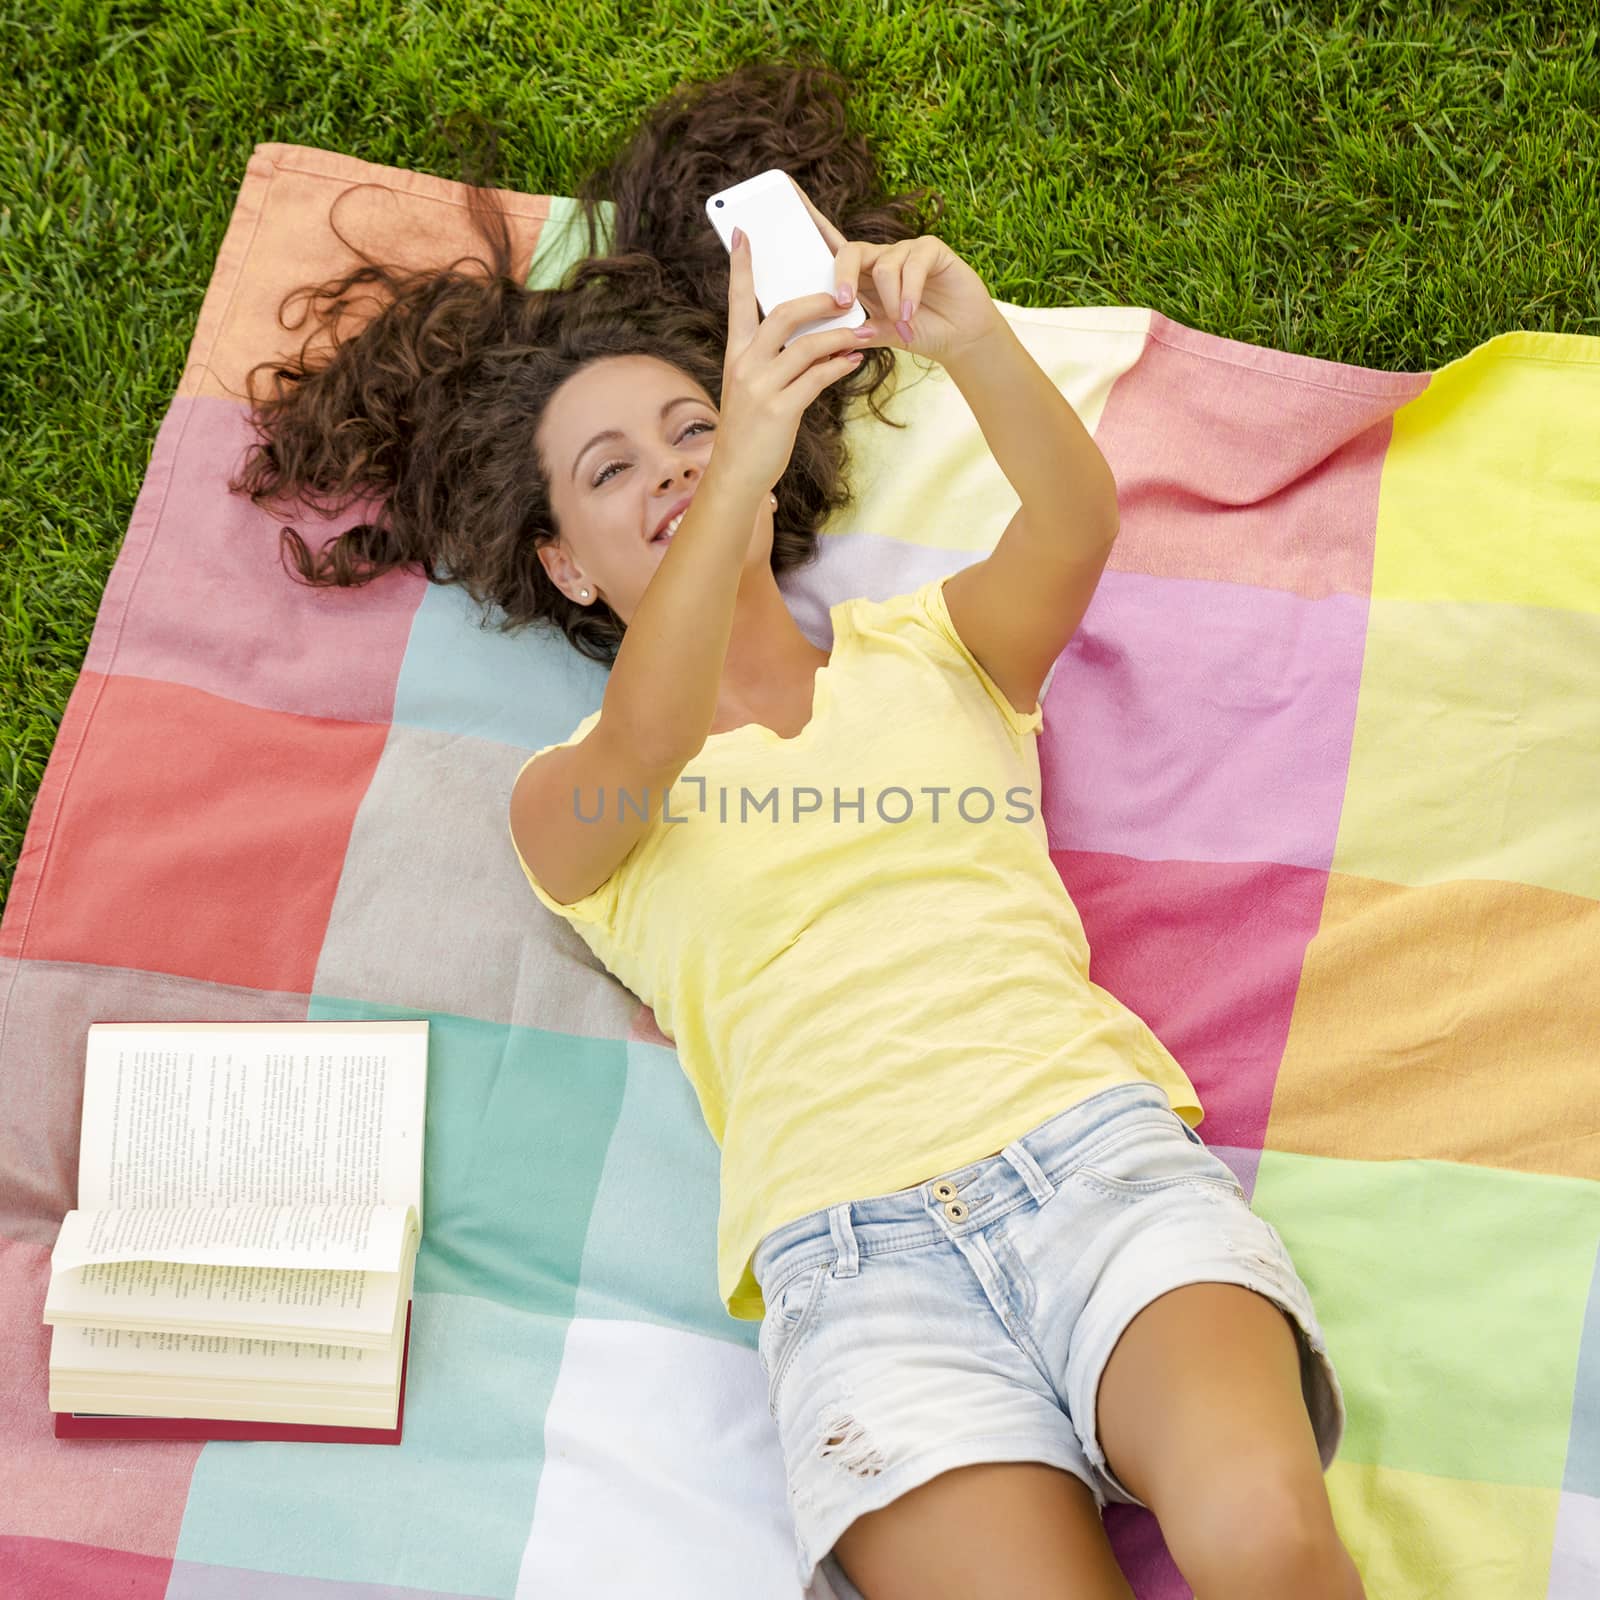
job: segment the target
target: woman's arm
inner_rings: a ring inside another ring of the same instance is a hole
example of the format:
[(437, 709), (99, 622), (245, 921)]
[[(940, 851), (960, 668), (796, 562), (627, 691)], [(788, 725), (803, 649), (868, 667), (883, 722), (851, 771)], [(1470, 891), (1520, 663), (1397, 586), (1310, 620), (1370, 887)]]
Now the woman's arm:
[(642, 765), (661, 771), (681, 771), (701, 749), (715, 715), (744, 560), (767, 491), (736, 471), (720, 472), (713, 455), (679, 527), (628, 622), (603, 695), (602, 720), (617, 731)]
[(1073, 636), (1092, 598), (1119, 527), (1115, 480), (1107, 462), (1067, 400), (1030, 355), (997, 308), (990, 330), (945, 365), (971, 408), (994, 455), (1022, 502), (991, 555), (949, 577), (943, 589), (950, 620), (967, 647), (1018, 709), (1032, 709), (1047, 672)]
[(1022, 503), (1016, 522), (1024, 523), (1041, 562), (1056, 559), (1073, 566), (1114, 538), (1118, 523), (1116, 485), (1111, 468), (1068, 401), (1027, 350), (997, 307), (992, 325), (981, 338), (950, 359), (945, 368), (968, 403), (995, 458)]

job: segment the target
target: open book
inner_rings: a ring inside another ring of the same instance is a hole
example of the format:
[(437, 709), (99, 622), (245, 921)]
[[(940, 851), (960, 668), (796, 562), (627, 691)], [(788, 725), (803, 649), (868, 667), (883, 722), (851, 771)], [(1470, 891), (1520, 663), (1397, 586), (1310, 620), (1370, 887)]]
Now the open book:
[[(327, 1438), (398, 1442), (413, 1274), (421, 1233), (428, 1020), (268, 1023), (95, 1023), (88, 1026), (77, 1210), (67, 1212), (54, 1247), (43, 1320), (52, 1327), (48, 1401), (60, 1436), (95, 1434), (252, 1438)], [(218, 1427), (163, 1428), (148, 1419), (207, 1419)]]

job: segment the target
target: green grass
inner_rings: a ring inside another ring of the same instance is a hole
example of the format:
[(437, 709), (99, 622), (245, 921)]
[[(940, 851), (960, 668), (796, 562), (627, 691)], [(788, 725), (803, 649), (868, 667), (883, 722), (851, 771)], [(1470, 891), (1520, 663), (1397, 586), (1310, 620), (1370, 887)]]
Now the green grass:
[(809, 47), (859, 84), (855, 108), (894, 189), (933, 184), (947, 197), (941, 232), (1003, 300), (1021, 304), (1137, 304), (1217, 335), (1363, 366), (1428, 371), (1510, 328), (1599, 334), (1600, 66), (1592, 0), (1560, 5), (1395, 3), (1360, 6), (967, 0), (891, 7), (851, 0), (797, 8), (762, 0), (667, 6), (568, 0), (346, 0), (324, 4), (0, 0), (0, 711), (0, 872), (8, 891), (29, 813), (163, 414), (175, 390), (206, 285), (251, 146), (268, 139), (329, 147), (382, 163), (458, 175), (437, 118), (471, 110), (501, 125), (507, 186), (566, 195), (612, 136), (679, 80)]

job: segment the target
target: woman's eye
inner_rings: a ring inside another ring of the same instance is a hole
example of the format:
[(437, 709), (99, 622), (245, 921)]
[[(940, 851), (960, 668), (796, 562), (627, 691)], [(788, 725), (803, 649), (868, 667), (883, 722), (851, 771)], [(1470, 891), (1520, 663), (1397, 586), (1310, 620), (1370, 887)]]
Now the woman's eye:
[[(598, 487), (606, 482), (614, 469), (627, 465), (625, 462), (612, 462), (602, 468), (593, 481), (593, 486)], [(701, 420), (690, 424), (679, 438), (680, 443), (697, 429), (712, 430), (716, 424)]]

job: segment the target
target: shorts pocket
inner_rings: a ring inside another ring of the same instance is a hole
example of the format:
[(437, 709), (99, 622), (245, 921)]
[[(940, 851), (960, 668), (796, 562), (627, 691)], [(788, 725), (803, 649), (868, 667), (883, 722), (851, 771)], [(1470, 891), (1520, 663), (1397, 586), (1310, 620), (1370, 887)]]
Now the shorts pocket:
[(1077, 1166), (1071, 1167), (1064, 1176), (1081, 1180), (1115, 1196), (1136, 1198), (1182, 1184), (1221, 1187), (1243, 1200), (1244, 1193), (1234, 1173), (1174, 1111), (1158, 1110), (1130, 1118), (1125, 1126), (1106, 1135)]
[(830, 1273), (830, 1264), (824, 1260), (796, 1270), (774, 1284), (758, 1334), (758, 1352), (769, 1383), (769, 1409), (775, 1416), (779, 1389), (795, 1351), (813, 1323)]

